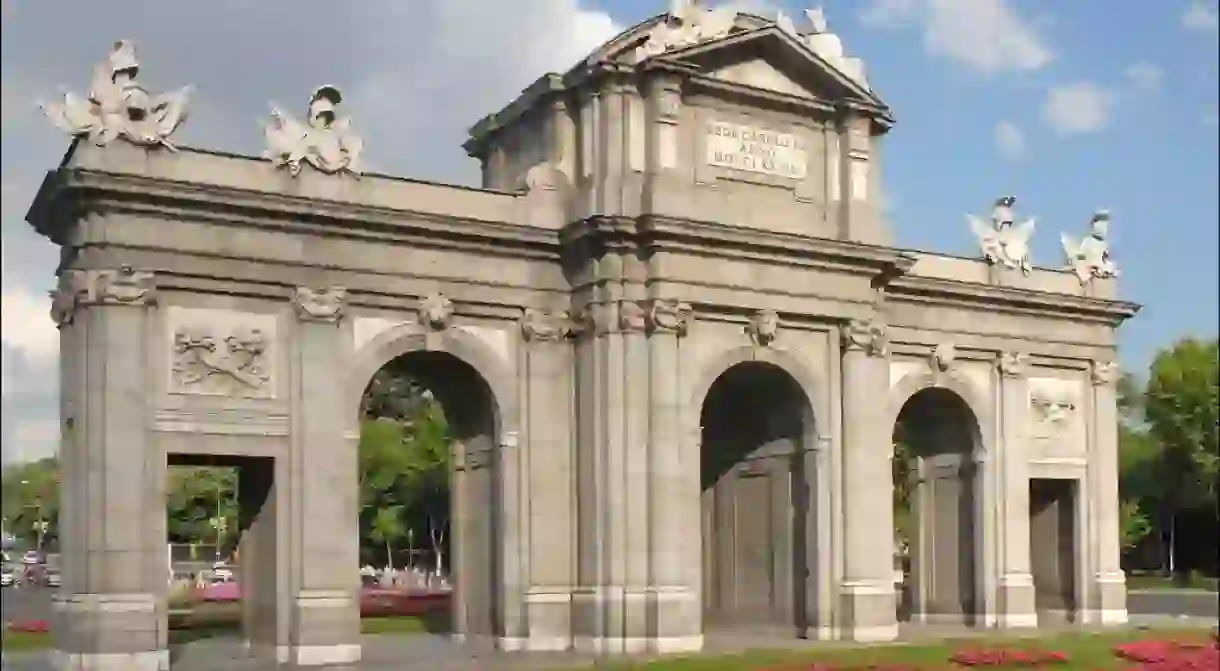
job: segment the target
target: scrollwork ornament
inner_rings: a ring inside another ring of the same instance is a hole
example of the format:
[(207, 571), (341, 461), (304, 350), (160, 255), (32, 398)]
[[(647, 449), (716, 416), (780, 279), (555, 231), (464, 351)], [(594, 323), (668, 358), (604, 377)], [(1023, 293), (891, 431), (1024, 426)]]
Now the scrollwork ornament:
[(566, 311), (548, 312), (527, 307), (523, 312), (520, 321), (523, 338), (528, 342), (539, 341), (539, 342), (558, 341), (570, 335), (572, 331), (571, 321)]
[(293, 307), (297, 317), (303, 321), (335, 322), (341, 319), (346, 308), (347, 292), (344, 287), (335, 286), (320, 290), (315, 290), (305, 287), (297, 287), (294, 292), (293, 301)]
[(998, 365), (1001, 375), (1006, 378), (1015, 379), (1025, 377), (1028, 370), (1028, 354), (1018, 351), (1007, 351), (1001, 353), (998, 361)]
[(650, 303), (647, 316), (649, 331), (655, 333), (669, 333), (682, 336), (687, 334), (692, 316), (692, 309), (689, 304), (674, 300), (663, 300), (657, 299)]
[(619, 306), (619, 328), (626, 333), (643, 333), (647, 327), (647, 315), (645, 310), (638, 302), (629, 300), (621, 300)]
[(774, 310), (764, 309), (754, 313), (745, 328), (746, 333), (755, 345), (761, 347), (767, 347), (777, 338), (779, 327), (779, 316)]
[(882, 357), (888, 355), (888, 336), (885, 324), (871, 320), (853, 320), (843, 327), (843, 341), (845, 349), (849, 351), (861, 350), (871, 356)]
[(108, 305), (146, 305), (155, 302), (155, 280), (153, 272), (137, 271), (125, 264), (116, 270), (103, 270), (95, 271), (92, 284), (94, 303)]
[(1091, 383), (1095, 386), (1106, 386), (1115, 384), (1118, 378), (1120, 370), (1119, 365), (1113, 361), (1108, 361), (1104, 362), (1093, 362), (1090, 372), (1090, 377)]
[(436, 292), (422, 299), (418, 308), (418, 320), (420, 324), (433, 331), (440, 331), (446, 329), (450, 324), (454, 311), (453, 302), (441, 292)]

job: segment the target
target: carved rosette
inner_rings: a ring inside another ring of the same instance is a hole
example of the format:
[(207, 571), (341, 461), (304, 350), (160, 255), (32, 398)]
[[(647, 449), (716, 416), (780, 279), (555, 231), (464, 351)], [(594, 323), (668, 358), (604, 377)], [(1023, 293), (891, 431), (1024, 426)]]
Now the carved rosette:
[(929, 364), (934, 372), (944, 373), (949, 371), (955, 364), (957, 360), (957, 352), (955, 344), (947, 341), (936, 346), (929, 356)]
[(1004, 378), (1016, 379), (1025, 377), (1028, 371), (1028, 362), (1029, 358), (1028, 354), (1018, 351), (1007, 351), (1000, 354), (998, 361), (998, 367), (1001, 374)]
[(433, 331), (442, 331), (450, 325), (454, 311), (453, 302), (441, 292), (436, 292), (421, 300), (418, 307), (418, 320), (421, 325)]
[(304, 287), (297, 287), (294, 292), (292, 303), (297, 317), (302, 321), (329, 322), (336, 322), (343, 318), (347, 300), (347, 290), (343, 287), (335, 286), (320, 290), (315, 290)]
[(657, 299), (650, 302), (647, 314), (647, 326), (650, 333), (673, 334), (681, 337), (686, 335), (693, 317), (693, 311), (689, 304), (675, 300), (667, 300)]
[(774, 310), (764, 309), (755, 312), (751, 317), (749, 322), (745, 327), (745, 332), (756, 346), (763, 347), (769, 346), (778, 337), (779, 323), (779, 316)]
[(1108, 361), (1106, 362), (1093, 362), (1090, 371), (1090, 380), (1093, 386), (1107, 386), (1115, 384), (1119, 376), (1120, 370), (1118, 362)]
[(573, 330), (572, 321), (566, 311), (546, 311), (529, 308), (525, 308), (519, 321), (523, 338), (528, 342), (550, 342), (562, 340), (572, 334)]
[[(153, 272), (137, 271), (130, 266), (124, 265), (117, 269), (92, 270), (87, 276), (88, 289), (86, 302), (101, 305), (121, 305), (142, 306), (154, 304), (156, 299), (155, 278)], [(77, 306), (82, 301), (76, 301)]]
[(884, 324), (875, 320), (852, 320), (842, 328), (843, 346), (846, 351), (863, 351), (870, 356), (879, 357), (884, 357), (888, 355), (888, 334)]
[(646, 330), (648, 321), (646, 311), (638, 302), (629, 300), (622, 300), (619, 304), (619, 329), (625, 333), (642, 333)]

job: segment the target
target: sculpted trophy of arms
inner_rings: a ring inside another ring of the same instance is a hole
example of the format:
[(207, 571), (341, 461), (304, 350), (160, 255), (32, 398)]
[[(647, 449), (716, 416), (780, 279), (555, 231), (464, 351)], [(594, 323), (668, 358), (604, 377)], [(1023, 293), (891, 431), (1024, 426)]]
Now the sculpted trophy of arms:
[(966, 216), (977, 239), (984, 259), (991, 264), (998, 264), (1011, 269), (1019, 269), (1028, 276), (1032, 269), (1030, 254), (1029, 241), (1035, 228), (1035, 218), (1029, 218), (1019, 224), (1015, 224), (1015, 216), (1013, 211), (1016, 201), (1015, 197), (1006, 196), (997, 200), (987, 223), (972, 214)]
[(303, 162), (326, 174), (345, 172), (357, 177), (361, 174), (360, 159), (364, 142), (352, 129), (350, 117), (340, 116), (336, 110), (342, 101), (341, 92), (334, 86), (324, 86), (317, 89), (310, 99), (307, 121), (303, 123), (282, 110), (279, 106), (272, 104), (271, 118), (265, 127), (267, 149), (263, 154), (278, 168), (287, 168), (292, 177), (299, 175)]
[(1067, 260), (1067, 268), (1075, 273), (1083, 285), (1095, 278), (1113, 278), (1119, 275), (1118, 268), (1111, 258), (1108, 239), (1110, 216), (1106, 210), (1099, 210), (1093, 216), (1090, 222), (1090, 234), (1078, 242), (1068, 234), (1061, 234), (1061, 241)]

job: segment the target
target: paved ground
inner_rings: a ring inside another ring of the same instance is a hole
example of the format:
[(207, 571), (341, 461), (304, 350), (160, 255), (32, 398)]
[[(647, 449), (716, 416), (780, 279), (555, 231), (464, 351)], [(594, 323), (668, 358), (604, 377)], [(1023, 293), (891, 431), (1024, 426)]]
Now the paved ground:
[[(591, 664), (593, 658), (574, 654), (538, 655), (505, 654), (486, 648), (459, 644), (444, 636), (420, 634), (416, 635), (366, 636), (363, 643), (363, 660), (359, 671), (521, 671), (536, 669), (574, 668)], [(1129, 598), (1132, 624), (1138, 626), (1217, 626), (1216, 593), (1169, 590), (1153, 592), (1132, 592)], [(232, 638), (200, 641), (174, 648), (173, 671), (260, 671), (264, 670), (246, 657), (239, 640)], [(759, 647), (794, 648), (843, 644), (804, 641), (775, 633), (759, 631), (708, 635), (708, 652), (730, 652)], [(46, 618), (50, 611), (50, 589), (4, 589), (3, 596), (3, 620)], [(5, 656), (3, 671), (51, 671), (45, 652)], [(905, 641), (967, 635), (973, 633), (956, 628), (907, 626), (902, 633)]]

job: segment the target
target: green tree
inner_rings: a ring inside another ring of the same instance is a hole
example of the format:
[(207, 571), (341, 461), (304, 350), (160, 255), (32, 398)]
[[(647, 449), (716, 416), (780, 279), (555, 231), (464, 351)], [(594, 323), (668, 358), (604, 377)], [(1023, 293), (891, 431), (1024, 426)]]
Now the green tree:
[(1162, 446), (1162, 461), (1168, 488), (1167, 503), (1173, 512), (1205, 503), (1215, 506), (1219, 458), (1217, 433), (1220, 421), (1220, 343), (1214, 338), (1207, 340), (1185, 337), (1171, 347), (1158, 353), (1150, 368), (1150, 374), (1144, 396), (1144, 412), (1150, 435)]
[[(222, 545), (234, 540), (238, 531), (237, 470), (232, 468), (181, 466), (175, 466), (168, 469), (166, 488), (167, 533), (169, 542), (208, 545), (215, 545), (219, 539)], [(222, 519), (220, 533), (212, 521), (217, 518)]]
[(384, 544), (386, 553), (386, 567), (393, 566), (393, 543), (406, 535), (402, 506), (389, 506), (376, 511), (371, 524), (370, 537)]
[(0, 484), (5, 531), (33, 546), (47, 547), (58, 541), (59, 493), (59, 466), (57, 458), (49, 457), (40, 460), (14, 465), (5, 469)]

